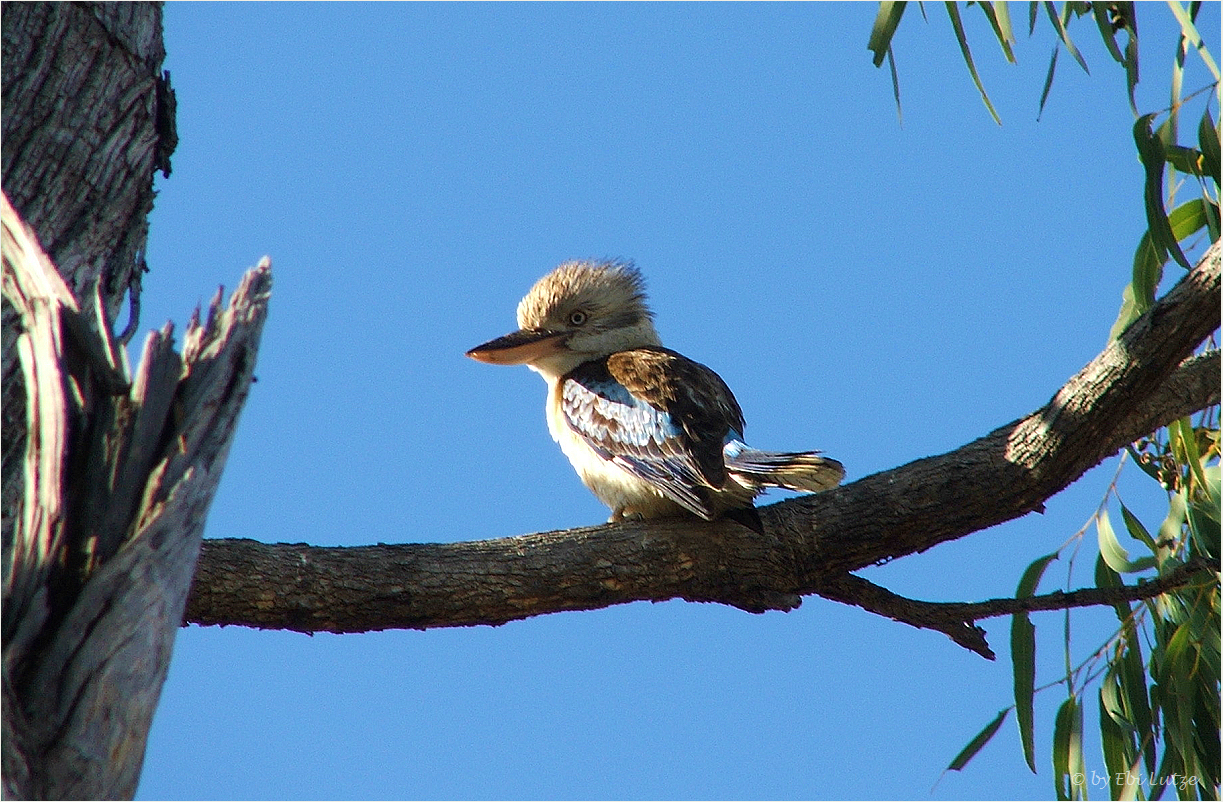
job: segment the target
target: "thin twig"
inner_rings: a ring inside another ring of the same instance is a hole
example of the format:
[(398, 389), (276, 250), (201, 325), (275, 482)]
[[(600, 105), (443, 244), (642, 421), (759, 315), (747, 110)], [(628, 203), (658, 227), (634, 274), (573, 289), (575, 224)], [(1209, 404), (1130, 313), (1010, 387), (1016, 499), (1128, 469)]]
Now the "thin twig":
[(1187, 586), (1208, 571), (1217, 572), (1218, 566), (1202, 558), (1196, 558), (1153, 580), (1115, 588), (1084, 588), (1068, 592), (1058, 591), (1043, 595), (1019, 598), (999, 598), (973, 603), (920, 601), (900, 596), (857, 576), (849, 574), (827, 579), (817, 592), (827, 598), (856, 606), (916, 627), (941, 631), (958, 644), (989, 659), (996, 658), (985, 639), (985, 631), (974, 623), (979, 620), (1024, 612), (1059, 610), (1149, 599), (1172, 590)]

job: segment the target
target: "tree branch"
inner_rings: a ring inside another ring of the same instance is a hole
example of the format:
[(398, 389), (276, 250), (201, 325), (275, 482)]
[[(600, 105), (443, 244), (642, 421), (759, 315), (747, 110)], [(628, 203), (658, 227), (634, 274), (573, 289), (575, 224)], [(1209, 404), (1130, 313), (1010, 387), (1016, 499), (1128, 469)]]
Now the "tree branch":
[(186, 622), (336, 632), (492, 624), (560, 611), (593, 609), (639, 600), (680, 599), (730, 604), (753, 612), (797, 607), (803, 595), (826, 592), (851, 603), (864, 586), (847, 572), (916, 552), (1042, 508), (1044, 501), (1135, 438), (1219, 401), (1219, 354), (1189, 355), (1219, 324), (1219, 249), (1216, 243), (1194, 269), (1036, 412), (945, 455), (919, 460), (824, 493), (787, 500), (761, 509), (763, 537), (727, 521), (708, 523), (687, 519), (623, 523), (483, 541), (328, 548), (238, 540), (205, 540), (186, 614)]
[(977, 620), (1021, 613), (1123, 603), (1146, 599), (1189, 585), (1196, 579), (1218, 580), (1212, 574), (1220, 569), (1203, 558), (1195, 558), (1161, 576), (1132, 585), (1106, 588), (1084, 588), (1068, 592), (1057, 591), (1044, 595), (1019, 598), (1000, 598), (974, 603), (920, 601), (900, 596), (855, 575), (845, 574), (828, 578), (818, 590), (821, 596), (849, 604), (915, 627), (941, 631), (958, 644), (991, 660), (996, 657), (985, 640), (983, 628), (974, 625)]

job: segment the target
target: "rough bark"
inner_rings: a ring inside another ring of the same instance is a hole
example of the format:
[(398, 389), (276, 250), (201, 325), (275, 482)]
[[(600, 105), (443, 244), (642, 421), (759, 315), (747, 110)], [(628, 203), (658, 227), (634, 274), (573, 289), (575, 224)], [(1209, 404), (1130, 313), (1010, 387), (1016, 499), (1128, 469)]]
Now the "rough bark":
[[(163, 56), (161, 3), (28, 3), (5, 3), (0, 18), (3, 44), (0, 73), (2, 185), (15, 209), (31, 227), (77, 299), (88, 298), (97, 286), (107, 321), (117, 320), (129, 289), (133, 314), (138, 304), (155, 170), (170, 174), (170, 155), (175, 148), (174, 101), (167, 74), (160, 73)], [(24, 450), (24, 389), (14, 351), (12, 307), (3, 306), (3, 457), (2, 540), (9, 543), (21, 488), (21, 456)], [(127, 328), (134, 332), (137, 315), (130, 314)]]
[[(3, 13), (3, 184), (13, 206), (34, 229), (49, 256), (77, 298), (100, 279), (108, 319), (115, 321), (148, 236), (147, 217), (153, 206), (152, 176), (157, 169), (169, 174), (169, 155), (174, 148), (173, 103), (167, 76), (159, 73), (164, 57), (160, 3), (31, 3), (6, 4)], [(125, 235), (116, 243), (115, 231)]]
[(207, 510), (214, 494), (249, 384), (268, 299), (271, 273), (266, 263), (247, 274), (224, 309), (217, 294), (203, 323), (197, 318), (187, 327), (181, 355), (174, 350), (171, 326), (149, 335), (134, 380), (111, 323), (130, 297), (129, 330), (135, 329), (154, 169), (168, 172), (173, 145), (173, 97), (159, 69), (163, 57), (160, 4), (6, 3), (3, 8), (3, 705), (3, 794), (9, 798), (121, 798), (134, 796), (148, 732), (187, 595)]
[(793, 608), (808, 594), (818, 594), (942, 631), (982, 654), (989, 652), (983, 638), (971, 635), (974, 607), (961, 605), (959, 618), (904, 616), (885, 591), (847, 572), (916, 552), (1042, 508), (1043, 502), (1129, 442), (1173, 420), (1219, 402), (1219, 351), (1189, 356), (1219, 324), (1219, 249), (1217, 243), (1192, 272), (1036, 412), (945, 455), (919, 460), (824, 493), (790, 500), (761, 509), (764, 537), (731, 522), (704, 523), (693, 519), (610, 525), (471, 542), (326, 548), (238, 539), (205, 541), (186, 615), (186, 622), (336, 632), (494, 624), (557, 611), (593, 609), (638, 600), (682, 599), (731, 604), (750, 611)]

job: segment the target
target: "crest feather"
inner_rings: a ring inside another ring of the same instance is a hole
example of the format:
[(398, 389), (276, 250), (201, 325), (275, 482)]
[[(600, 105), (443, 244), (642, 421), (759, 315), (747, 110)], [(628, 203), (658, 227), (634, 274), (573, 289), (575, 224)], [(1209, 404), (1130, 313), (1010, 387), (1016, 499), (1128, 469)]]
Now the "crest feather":
[(645, 284), (640, 272), (630, 260), (571, 260), (563, 263), (537, 282), (519, 304), (517, 314), (519, 327), (523, 329), (544, 329), (556, 324), (575, 308), (582, 308), (596, 316), (599, 312), (618, 311), (636, 317), (653, 318), (646, 303)]

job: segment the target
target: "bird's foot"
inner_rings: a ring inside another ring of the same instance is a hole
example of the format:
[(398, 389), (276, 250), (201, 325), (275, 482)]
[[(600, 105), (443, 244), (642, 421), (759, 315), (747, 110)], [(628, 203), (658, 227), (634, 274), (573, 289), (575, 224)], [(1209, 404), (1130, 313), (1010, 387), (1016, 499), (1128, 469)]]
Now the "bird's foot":
[(644, 516), (641, 512), (629, 507), (620, 507), (615, 509), (612, 515), (608, 520), (608, 523), (619, 523), (627, 521), (631, 521), (644, 520)]

